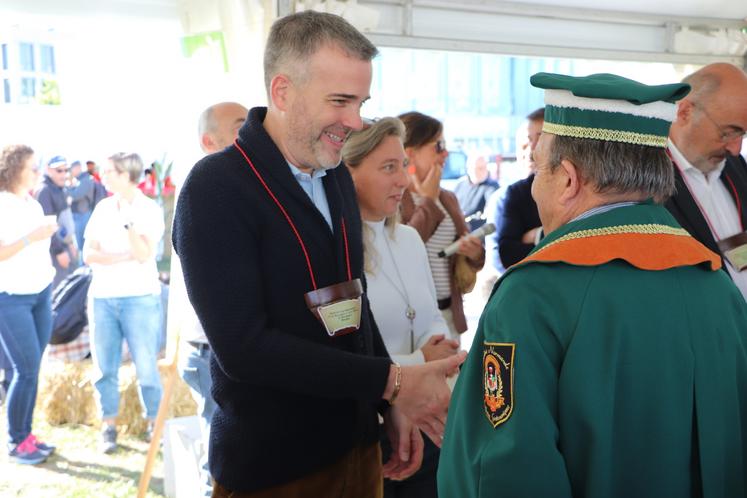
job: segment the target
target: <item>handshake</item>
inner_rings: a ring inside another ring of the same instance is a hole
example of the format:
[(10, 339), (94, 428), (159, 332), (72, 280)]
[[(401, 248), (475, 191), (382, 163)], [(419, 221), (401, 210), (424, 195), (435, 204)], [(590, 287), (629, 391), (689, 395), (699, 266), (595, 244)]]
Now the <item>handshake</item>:
[(442, 443), (451, 391), (447, 383), (447, 379), (457, 374), (459, 367), (465, 359), (468, 353), (461, 351), (456, 354), (420, 365), (401, 367), (395, 364), (391, 366), (383, 398), (393, 405), (385, 417), (385, 428), (393, 449), (391, 458), (384, 466), (384, 476), (391, 479), (399, 480), (407, 478), (419, 468), (422, 460), (423, 442), (420, 433), (421, 429), (439, 448)]

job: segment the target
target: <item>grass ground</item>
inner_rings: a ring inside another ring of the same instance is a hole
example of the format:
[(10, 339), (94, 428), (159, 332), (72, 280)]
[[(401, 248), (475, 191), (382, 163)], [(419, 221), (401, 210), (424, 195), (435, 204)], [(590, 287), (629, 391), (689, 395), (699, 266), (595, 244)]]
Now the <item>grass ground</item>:
[[(47, 424), (37, 406), (34, 419), (34, 433), (42, 440), (57, 446), (57, 450), (45, 463), (38, 465), (20, 465), (10, 462), (6, 451), (0, 451), (0, 498), (82, 498), (86, 497), (105, 498), (116, 498), (135, 497), (142, 473), (149, 444), (142, 438), (120, 434), (118, 438), (119, 449), (109, 456), (98, 451), (99, 429), (88, 425), (72, 424), (54, 426)], [(160, 452), (154, 466), (148, 494), (149, 498), (163, 497), (163, 463)], [(0, 441), (5, 442), (7, 437), (5, 406), (0, 409)], [(4, 443), (0, 448), (5, 449)]]
[[(136, 497), (139, 481), (144, 465), (149, 445), (143, 439), (131, 436), (120, 435), (118, 439), (119, 449), (109, 456), (98, 452), (99, 430), (87, 425), (74, 425), (50, 426), (37, 416), (34, 425), (34, 432), (41, 439), (57, 446), (57, 450), (45, 463), (38, 465), (20, 465), (10, 462), (5, 451), (0, 452), (0, 497), (47, 498), (115, 498)], [(153, 470), (147, 498), (164, 497), (163, 472), (163, 463), (160, 452)], [(0, 441), (6, 441), (6, 415), (3, 407), (0, 419)]]

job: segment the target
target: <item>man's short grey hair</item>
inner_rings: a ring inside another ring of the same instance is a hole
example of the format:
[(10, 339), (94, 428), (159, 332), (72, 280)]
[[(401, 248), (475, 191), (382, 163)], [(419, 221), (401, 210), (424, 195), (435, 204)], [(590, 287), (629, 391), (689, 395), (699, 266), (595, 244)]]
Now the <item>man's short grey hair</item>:
[(216, 124), (214, 120), (213, 121), (213, 116), (215, 105), (211, 105), (211, 106), (205, 109), (200, 115), (198, 121), (198, 137), (202, 137), (204, 134), (213, 132), (216, 128)]
[(554, 135), (549, 148), (549, 162), (551, 171), (556, 169), (564, 159), (571, 161), (578, 169), (582, 179), (593, 184), (596, 192), (602, 194), (633, 194), (653, 198), (658, 202), (663, 202), (675, 192), (674, 172), (672, 164), (664, 148), (615, 142)]
[(267, 42), (264, 57), (264, 67), (265, 85), (269, 96), (271, 80), (280, 72), (293, 73), (288, 75), (303, 80), (306, 76), (304, 67), (292, 68), (306, 61), (325, 44), (332, 44), (339, 47), (350, 56), (365, 61), (371, 61), (378, 53), (377, 48), (354, 27), (340, 16), (312, 11), (305, 11), (278, 19), (272, 26)]

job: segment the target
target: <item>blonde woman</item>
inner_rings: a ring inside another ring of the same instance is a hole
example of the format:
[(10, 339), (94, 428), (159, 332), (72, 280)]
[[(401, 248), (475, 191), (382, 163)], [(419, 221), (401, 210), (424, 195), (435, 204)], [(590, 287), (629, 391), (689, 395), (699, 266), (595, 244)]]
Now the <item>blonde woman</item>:
[(156, 264), (156, 248), (164, 232), (163, 214), (159, 206), (140, 191), (137, 185), (143, 170), (143, 162), (137, 154), (120, 153), (110, 157), (102, 172), (102, 182), (113, 195), (100, 201), (94, 210), (85, 231), (84, 261), (92, 267), (92, 280), (89, 292), (93, 299), (93, 319), (92, 354), (97, 373), (95, 384), (103, 425), (101, 440), (101, 452), (112, 453), (117, 447), (115, 421), (119, 406), (118, 373), (121, 362), (122, 341), (126, 340), (136, 368), (140, 399), (149, 423), (148, 437), (159, 406), (162, 390), (157, 365), (158, 344), (161, 327), (160, 285)]
[[(397, 222), (397, 214), (402, 196), (409, 182), (405, 169), (405, 157), (402, 142), (404, 134), (403, 124), (397, 118), (384, 118), (370, 124), (367, 128), (350, 136), (343, 149), (343, 159), (353, 177), (364, 227), (365, 276), (368, 284), (367, 292), (373, 314), (383, 339), (392, 359), (406, 366), (448, 357), (458, 352), (458, 342), (446, 338), (448, 327), (437, 307), (435, 289), (424, 244), (415, 230)], [(438, 463), (438, 449), (426, 438), (423, 464), (420, 471), (404, 481), (385, 480), (385, 497), (436, 497), (436, 471)], [(385, 438), (382, 445), (386, 454), (390, 446)]]

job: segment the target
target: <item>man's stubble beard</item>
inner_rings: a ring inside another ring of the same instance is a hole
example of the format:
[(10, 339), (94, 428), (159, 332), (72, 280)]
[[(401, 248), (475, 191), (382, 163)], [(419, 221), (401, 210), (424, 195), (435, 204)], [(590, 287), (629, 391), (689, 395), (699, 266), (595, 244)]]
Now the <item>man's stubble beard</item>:
[(305, 118), (309, 115), (303, 102), (293, 106), (290, 115), (288, 141), (295, 149), (302, 152), (302, 156), (295, 158), (300, 161), (310, 159), (309, 154), (312, 156), (316, 164), (299, 164), (294, 166), (319, 170), (325, 170), (334, 168), (338, 166), (341, 160), (341, 154), (335, 154), (336, 157), (328, 157), (332, 154), (326, 149), (321, 138), (322, 130), (308, 129), (309, 121)]

